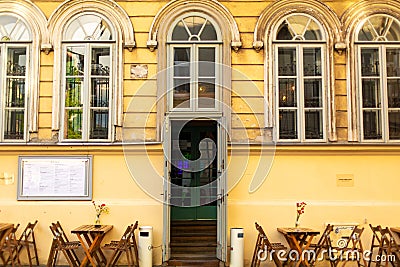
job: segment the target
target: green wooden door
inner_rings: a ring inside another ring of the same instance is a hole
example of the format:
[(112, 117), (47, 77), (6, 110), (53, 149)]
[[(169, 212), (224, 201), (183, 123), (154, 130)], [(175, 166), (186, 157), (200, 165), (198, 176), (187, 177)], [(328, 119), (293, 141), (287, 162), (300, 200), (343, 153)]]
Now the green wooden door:
[(171, 163), (172, 163), (170, 176), (172, 185), (171, 192), (171, 220), (190, 220), (211, 219), (215, 220), (217, 217), (217, 203), (216, 199), (217, 189), (217, 185), (216, 181), (217, 175), (217, 122), (209, 120), (194, 120), (187, 123), (183, 126), (183, 121), (171, 121), (172, 135), (171, 142)]

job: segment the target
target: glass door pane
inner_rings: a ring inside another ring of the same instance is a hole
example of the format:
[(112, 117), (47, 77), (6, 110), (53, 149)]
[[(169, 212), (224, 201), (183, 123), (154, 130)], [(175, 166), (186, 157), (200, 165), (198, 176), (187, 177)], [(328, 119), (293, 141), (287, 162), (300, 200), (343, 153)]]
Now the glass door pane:
[(171, 121), (172, 132), (171, 141), (171, 192), (171, 217), (173, 220), (186, 219), (216, 219), (217, 173), (217, 125), (215, 121), (192, 120), (188, 122), (180, 121)]
[(303, 87), (304, 123), (305, 139), (324, 139), (323, 132), (323, 110), (324, 106), (322, 82), (323, 72), (321, 54), (322, 47), (303, 47)]
[(27, 62), (26, 47), (19, 47), (15, 48), (7, 48), (7, 73), (5, 93), (5, 110), (4, 133), (4, 139), (24, 139), (26, 94), (26, 66)]
[(190, 66), (191, 52), (191, 48), (174, 48), (174, 66), (173, 71), (174, 69), (173, 80), (173, 108), (190, 108), (191, 106), (190, 100), (191, 96), (190, 91), (190, 80), (191, 70)]
[(65, 93), (65, 105), (64, 138), (69, 139), (82, 139), (82, 130), (83, 92), (85, 78), (84, 73), (85, 67), (85, 47), (83, 46), (66, 47), (66, 61)]
[(202, 47), (198, 49), (199, 57), (198, 70), (199, 74), (198, 83), (198, 108), (215, 108), (216, 80), (216, 67), (215, 63), (216, 55), (216, 50), (214, 47), (208, 48), (204, 48)]
[(382, 99), (381, 76), (379, 53), (379, 48), (361, 48), (361, 83), (363, 119), (363, 137), (367, 140), (378, 140), (383, 138), (382, 133)]
[(109, 109), (110, 87), (110, 47), (104, 47), (102, 48), (91, 48), (91, 77), (90, 100), (90, 126), (89, 139), (109, 139)]

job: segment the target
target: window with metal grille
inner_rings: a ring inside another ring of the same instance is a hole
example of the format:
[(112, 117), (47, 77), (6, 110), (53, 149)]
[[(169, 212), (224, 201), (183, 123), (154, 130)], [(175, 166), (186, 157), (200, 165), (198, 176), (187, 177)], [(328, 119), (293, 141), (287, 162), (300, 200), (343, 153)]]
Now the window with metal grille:
[(273, 43), (275, 60), (274, 77), (276, 92), (275, 91), (276, 105), (276, 122), (277, 128), (276, 135), (278, 141), (291, 141), (295, 142), (314, 141), (324, 141), (326, 138), (326, 102), (325, 98), (326, 92), (326, 38), (322, 27), (315, 19), (308, 15), (304, 14), (292, 14), (282, 20), (277, 29)]
[(29, 82), (27, 75), (29, 71), (29, 55), (32, 39), (31, 34), (24, 21), (19, 17), (11, 15), (2, 15), (0, 18), (0, 68), (1, 75), (0, 84), (1, 93), (0, 98), (1, 121), (0, 128), (2, 133), (0, 139), (2, 141), (23, 141), (26, 139), (27, 119), (27, 90)]
[(380, 141), (382, 142), (400, 140), (400, 24), (398, 20), (388, 15), (381, 14), (369, 17), (362, 22), (358, 29), (356, 41), (356, 45), (358, 56), (358, 84), (360, 99), (360, 113), (361, 137), (363, 141)]
[(63, 140), (75, 141), (107, 141), (111, 140), (111, 107), (113, 76), (113, 53), (115, 45), (115, 41), (113, 31), (106, 19), (98, 15), (90, 14), (83, 14), (73, 19), (66, 28), (63, 38), (63, 111), (63, 123), (62, 132)]
[(220, 110), (220, 105), (221, 91), (219, 87), (219, 82), (221, 69), (220, 58), (220, 52), (222, 43), (219, 29), (216, 28), (216, 24), (208, 17), (199, 15), (192, 16), (188, 15), (177, 20), (170, 34), (168, 39), (170, 59), (169, 64), (169, 91), (168, 96), (169, 110), (190, 112), (205, 111), (213, 111)]

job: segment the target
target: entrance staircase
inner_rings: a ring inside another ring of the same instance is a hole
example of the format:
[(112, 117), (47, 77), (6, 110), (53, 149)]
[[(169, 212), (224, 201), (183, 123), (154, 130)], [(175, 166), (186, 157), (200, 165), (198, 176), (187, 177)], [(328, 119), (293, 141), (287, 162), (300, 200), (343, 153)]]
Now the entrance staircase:
[(171, 221), (171, 227), (170, 238), (171, 256), (167, 266), (194, 266), (215, 267), (219, 267), (219, 261), (216, 257), (217, 241), (217, 224), (216, 220), (186, 220), (182, 221)]

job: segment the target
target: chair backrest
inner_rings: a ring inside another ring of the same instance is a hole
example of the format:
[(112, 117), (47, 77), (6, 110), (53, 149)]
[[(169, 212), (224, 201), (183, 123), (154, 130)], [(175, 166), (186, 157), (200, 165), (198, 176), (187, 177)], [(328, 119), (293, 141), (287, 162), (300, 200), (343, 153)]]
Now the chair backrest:
[[(329, 224), (328, 224), (325, 229), (317, 243), (314, 248), (315, 255), (311, 261), (311, 263), (314, 263), (317, 259), (319, 255), (323, 250), (329, 253), (331, 253), (332, 249), (332, 245), (330, 235), (333, 230), (333, 225)], [(328, 258), (329, 257), (332, 255), (328, 254)]]
[(57, 223), (52, 223), (53, 228), (56, 229), (57, 229), (57, 233), (63, 237), (61, 238), (65, 241), (63, 242), (69, 242), (69, 240), (59, 221), (55, 222)]
[(4, 240), (4, 243), (2, 244), (0, 244), (0, 250), (3, 249), (7, 248), (8, 246), (12, 245), (16, 246), (18, 243), (18, 241), (16, 237), (16, 233), (20, 225), (21, 224), (16, 224), (18, 225), (15, 225), (3, 240)]
[(272, 246), (272, 245), (267, 236), (265, 233), (265, 232), (261, 226), (256, 223), (254, 224), (256, 224), (256, 228), (259, 232), (260, 240), (262, 242), (261, 244), (265, 246), (266, 244), (268, 251), (270, 251), (273, 249)]
[(138, 227), (138, 221), (136, 221), (132, 228), (131, 233), (132, 233), (131, 236), (132, 244), (133, 246), (136, 259), (137, 261), (138, 259), (138, 248), (135, 235), (135, 231)]
[(135, 233), (135, 232), (138, 227), (138, 221), (136, 221), (135, 224), (131, 225), (132, 227), (131, 229), (132, 235), (131, 235), (133, 243), (134, 242), (136, 242)]
[(30, 241), (34, 242), (35, 240), (34, 233), (34, 229), (38, 222), (38, 220), (37, 220), (33, 223), (28, 222), (27, 226), (26, 227), (22, 233), (19, 239), (19, 241), (23, 241), (22, 240), (30, 242), (28, 241)]
[(372, 236), (371, 247), (371, 252), (374, 247), (379, 247), (381, 243), (381, 233), (382, 227), (380, 225), (374, 226), (371, 224), (369, 224), (369, 225), (371, 229), (373, 234)]
[(60, 248), (64, 247), (67, 242), (69, 242), (69, 241), (65, 239), (65, 233), (60, 229), (56, 223), (52, 223), (50, 226), (50, 229), (53, 234), (54, 238), (59, 246), (59, 248)]
[(131, 223), (126, 229), (120, 240), (119, 239), (118, 247), (122, 248), (123, 247), (127, 247), (129, 246), (131, 241), (132, 231), (133, 226)]
[(364, 230), (364, 228), (363, 227), (359, 228), (358, 226), (355, 226), (353, 230), (347, 243), (347, 248), (350, 248), (354, 250), (358, 250), (362, 252), (363, 250), (362, 244), (361, 241), (361, 236)]
[(257, 231), (258, 231), (257, 239), (256, 241), (252, 259), (251, 266), (252, 267), (256, 267), (260, 266), (260, 262), (259, 255), (260, 250), (264, 252), (262, 253), (266, 253), (268, 252), (264, 251), (263, 244), (263, 229), (259, 226), (257, 222), (255, 222), (255, 226)]
[(396, 251), (400, 251), (400, 246), (396, 241), (394, 237), (388, 227), (384, 228), (381, 228), (380, 232), (381, 234), (381, 246), (386, 249), (390, 251), (388, 252)]
[[(256, 267), (260, 266), (261, 261), (259, 257), (260, 255), (259, 256), (260, 251), (267, 254), (270, 253), (271, 256), (274, 262), (277, 267), (282, 267), (282, 264), (283, 265), (281, 261), (278, 257), (274, 250), (275, 249), (273, 245), (269, 240), (265, 232), (261, 226), (260, 226), (256, 221), (255, 226), (258, 232), (258, 235), (251, 265), (251, 267), (258, 266)], [(277, 247), (277, 249), (282, 249), (279, 247)]]
[(317, 249), (319, 247), (323, 248), (331, 245), (331, 242), (330, 235), (333, 230), (333, 225), (329, 224), (328, 224), (325, 229), (316, 245)]

